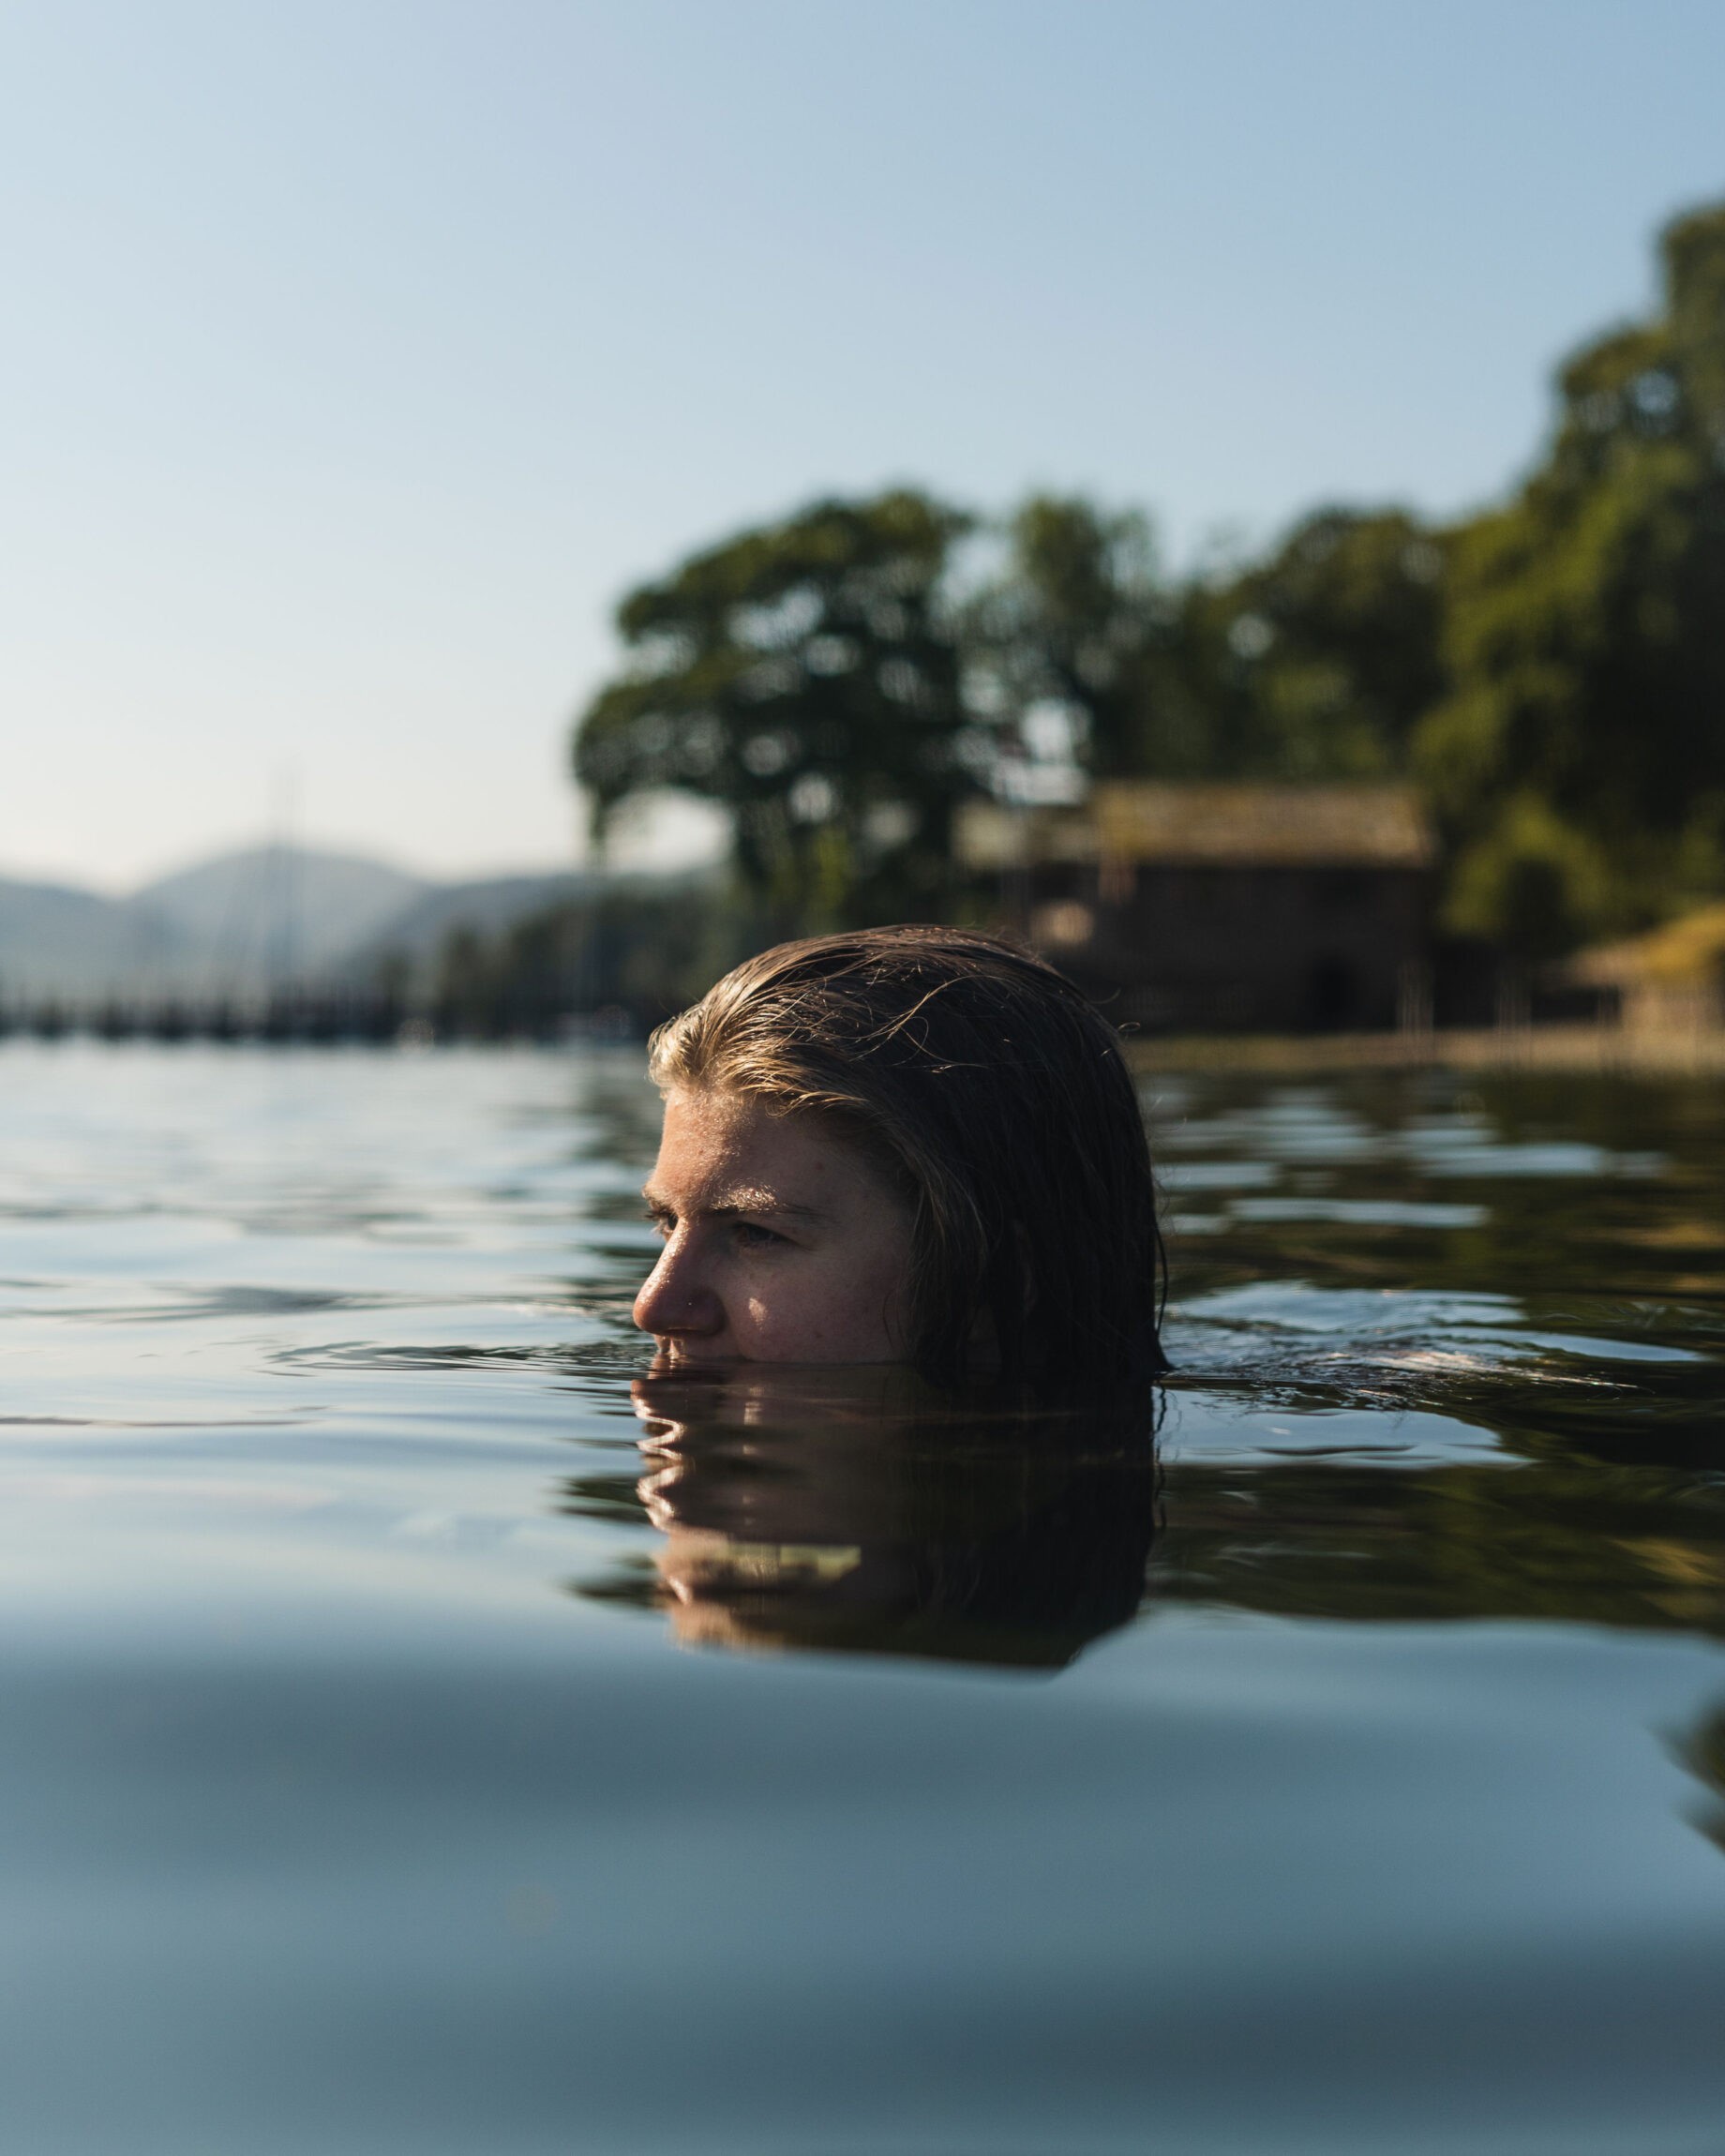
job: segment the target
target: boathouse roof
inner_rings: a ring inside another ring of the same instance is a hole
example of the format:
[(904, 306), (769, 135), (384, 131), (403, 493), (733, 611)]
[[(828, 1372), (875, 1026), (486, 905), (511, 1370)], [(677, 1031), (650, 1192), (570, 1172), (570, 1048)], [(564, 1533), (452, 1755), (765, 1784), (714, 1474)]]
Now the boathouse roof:
[(1396, 783), (1273, 784), (1138, 781), (1099, 783), (1085, 802), (1072, 806), (1020, 808), (998, 802), (969, 802), (960, 812), (956, 840), (960, 860), (978, 872), (1056, 861), (1179, 866), (1426, 869), (1436, 860), (1435, 840), (1414, 788)]

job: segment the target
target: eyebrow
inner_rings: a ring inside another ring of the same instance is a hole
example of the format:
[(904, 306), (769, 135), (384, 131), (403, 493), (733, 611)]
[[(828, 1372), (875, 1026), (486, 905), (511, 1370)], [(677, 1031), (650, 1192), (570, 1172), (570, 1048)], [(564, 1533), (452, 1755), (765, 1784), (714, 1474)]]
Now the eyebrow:
[[(750, 1214), (766, 1214), (813, 1223), (825, 1221), (831, 1217), (819, 1209), (782, 1201), (768, 1190), (742, 1187), (722, 1192), (717, 1202), (698, 1207), (701, 1218), (724, 1220)], [(640, 1195), (653, 1212), (674, 1213), (677, 1209), (650, 1185), (644, 1187)]]

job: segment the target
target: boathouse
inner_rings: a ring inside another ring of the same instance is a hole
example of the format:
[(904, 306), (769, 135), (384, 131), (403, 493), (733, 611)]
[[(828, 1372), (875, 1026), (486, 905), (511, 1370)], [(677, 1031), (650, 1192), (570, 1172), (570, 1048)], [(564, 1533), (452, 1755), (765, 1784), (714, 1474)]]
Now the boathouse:
[(1099, 784), (1081, 805), (1026, 806), (973, 801), (960, 815), (958, 855), (972, 876), (991, 880), (1004, 919), (1127, 1021), (1147, 1031), (1346, 1030), (1429, 1025), (1431, 909), (1435, 841), (1413, 788), (1389, 783), (1286, 785), (1118, 782)]

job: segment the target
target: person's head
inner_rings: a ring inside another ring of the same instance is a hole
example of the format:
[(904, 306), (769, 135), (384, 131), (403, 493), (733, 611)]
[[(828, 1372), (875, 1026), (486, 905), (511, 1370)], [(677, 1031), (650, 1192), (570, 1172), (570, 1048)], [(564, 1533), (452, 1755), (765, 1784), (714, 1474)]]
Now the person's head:
[(1115, 1030), (1063, 975), (1034, 957), (976, 932), (916, 926), (850, 932), (784, 945), (746, 962), (652, 1037), (650, 1068), (667, 1100), (665, 1139), (647, 1194), (667, 1243), (634, 1312), (673, 1360), (906, 1361), (942, 1383), (982, 1371), (1034, 1384), (1129, 1379), (1165, 1368), (1156, 1333), (1162, 1264), (1150, 1160), (1134, 1091)]

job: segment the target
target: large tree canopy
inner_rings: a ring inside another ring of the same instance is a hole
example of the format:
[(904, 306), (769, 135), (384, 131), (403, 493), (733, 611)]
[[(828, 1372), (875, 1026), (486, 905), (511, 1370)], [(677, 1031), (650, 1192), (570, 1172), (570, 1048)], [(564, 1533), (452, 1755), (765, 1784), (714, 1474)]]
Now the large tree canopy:
[(985, 787), (1020, 793), (1060, 776), (1199, 778), (1330, 778), (1402, 770), (1410, 726), (1436, 693), (1442, 546), (1403, 514), (1327, 511), (1304, 521), (1268, 562), (1178, 587), (1159, 576), (1147, 520), (1076, 498), (1032, 496), (1008, 521), (999, 572), (958, 604), (946, 589), (952, 548), (970, 520), (920, 495), (900, 491), (865, 502), (829, 502), (692, 557), (664, 580), (631, 592), (617, 616), (633, 664), (590, 705), (576, 739), (576, 770), (592, 795), (598, 829), (626, 798), (667, 786), (713, 799), (732, 813), (737, 863), (756, 898), (785, 923), (874, 919), (940, 910), (952, 900), (951, 818), (956, 801)]
[(1365, 512), (1328, 507), (1304, 517), (1268, 559), (1224, 579), (1199, 579), (1184, 595), (1177, 642), (1187, 699), (1207, 715), (1207, 762), (1212, 774), (1285, 780), (1375, 777), (1403, 771), (1413, 726), (1439, 694), (1445, 543), (1401, 509)]
[(1034, 496), (1011, 519), (1007, 566), (967, 615), (968, 651), (993, 709), (1022, 728), (1026, 714), (1053, 709), (1067, 714), (1079, 763), (1093, 777), (1296, 779), (1377, 775), (1403, 770), (1412, 726), (1441, 692), (1443, 542), (1402, 511), (1324, 510), (1304, 519), (1268, 561), (1177, 586), (1159, 576), (1147, 522), (1137, 513), (1107, 514), (1083, 500)]
[(927, 497), (901, 489), (866, 502), (830, 501), (690, 558), (665, 580), (630, 592), (616, 618), (635, 663), (592, 701), (576, 736), (576, 773), (592, 793), (598, 829), (628, 795), (672, 786), (723, 803), (733, 816), (737, 863), (756, 897), (787, 925), (937, 915), (949, 904), (952, 812), (992, 754), (986, 731), (968, 721), (960, 697), (960, 658), (942, 593), (950, 553), (968, 520)]
[(956, 801), (982, 787), (1030, 799), (1080, 780), (1127, 777), (1312, 780), (1408, 773), (1424, 787), (1445, 834), (1447, 925), (1538, 956), (1725, 892), (1725, 207), (1680, 218), (1662, 236), (1665, 291), (1658, 317), (1598, 338), (1561, 370), (1559, 420), (1541, 463), (1506, 505), (1438, 532), (1398, 508), (1313, 512), (1264, 557), (1175, 580), (1160, 573), (1146, 519), (1075, 497), (1033, 496), (1005, 523), (998, 573), (961, 599), (952, 590), (952, 552), (970, 519), (910, 490), (817, 506), (702, 553), (623, 602), (618, 621), (632, 662), (585, 714), (576, 756), (600, 826), (625, 797), (663, 786), (708, 796), (732, 812), (740, 869), (778, 921), (811, 922), (937, 913), (953, 897), (949, 837)]
[(1149, 526), (1140, 512), (1107, 513), (1085, 499), (1037, 495), (1025, 502), (1008, 524), (1009, 549), (1000, 574), (974, 597), (965, 614), (964, 630), (973, 700), (996, 718), (1005, 750), (1033, 758), (1037, 722), (1062, 724), (1074, 762), (1093, 778), (1134, 774), (1179, 760), (1181, 743), (1165, 741), (1162, 664), (1173, 611), (1169, 593), (1158, 578)]
[(1532, 953), (1637, 923), (1725, 887), (1725, 208), (1680, 219), (1662, 235), (1666, 303), (1658, 320), (1612, 333), (1582, 351), (1562, 371), (1560, 421), (1547, 458), (1509, 504), (1454, 532), (1447, 641), (1454, 690), (1418, 727), (1416, 765), (1442, 816), (1452, 850), (1448, 914), (1451, 927), (1516, 943)]

